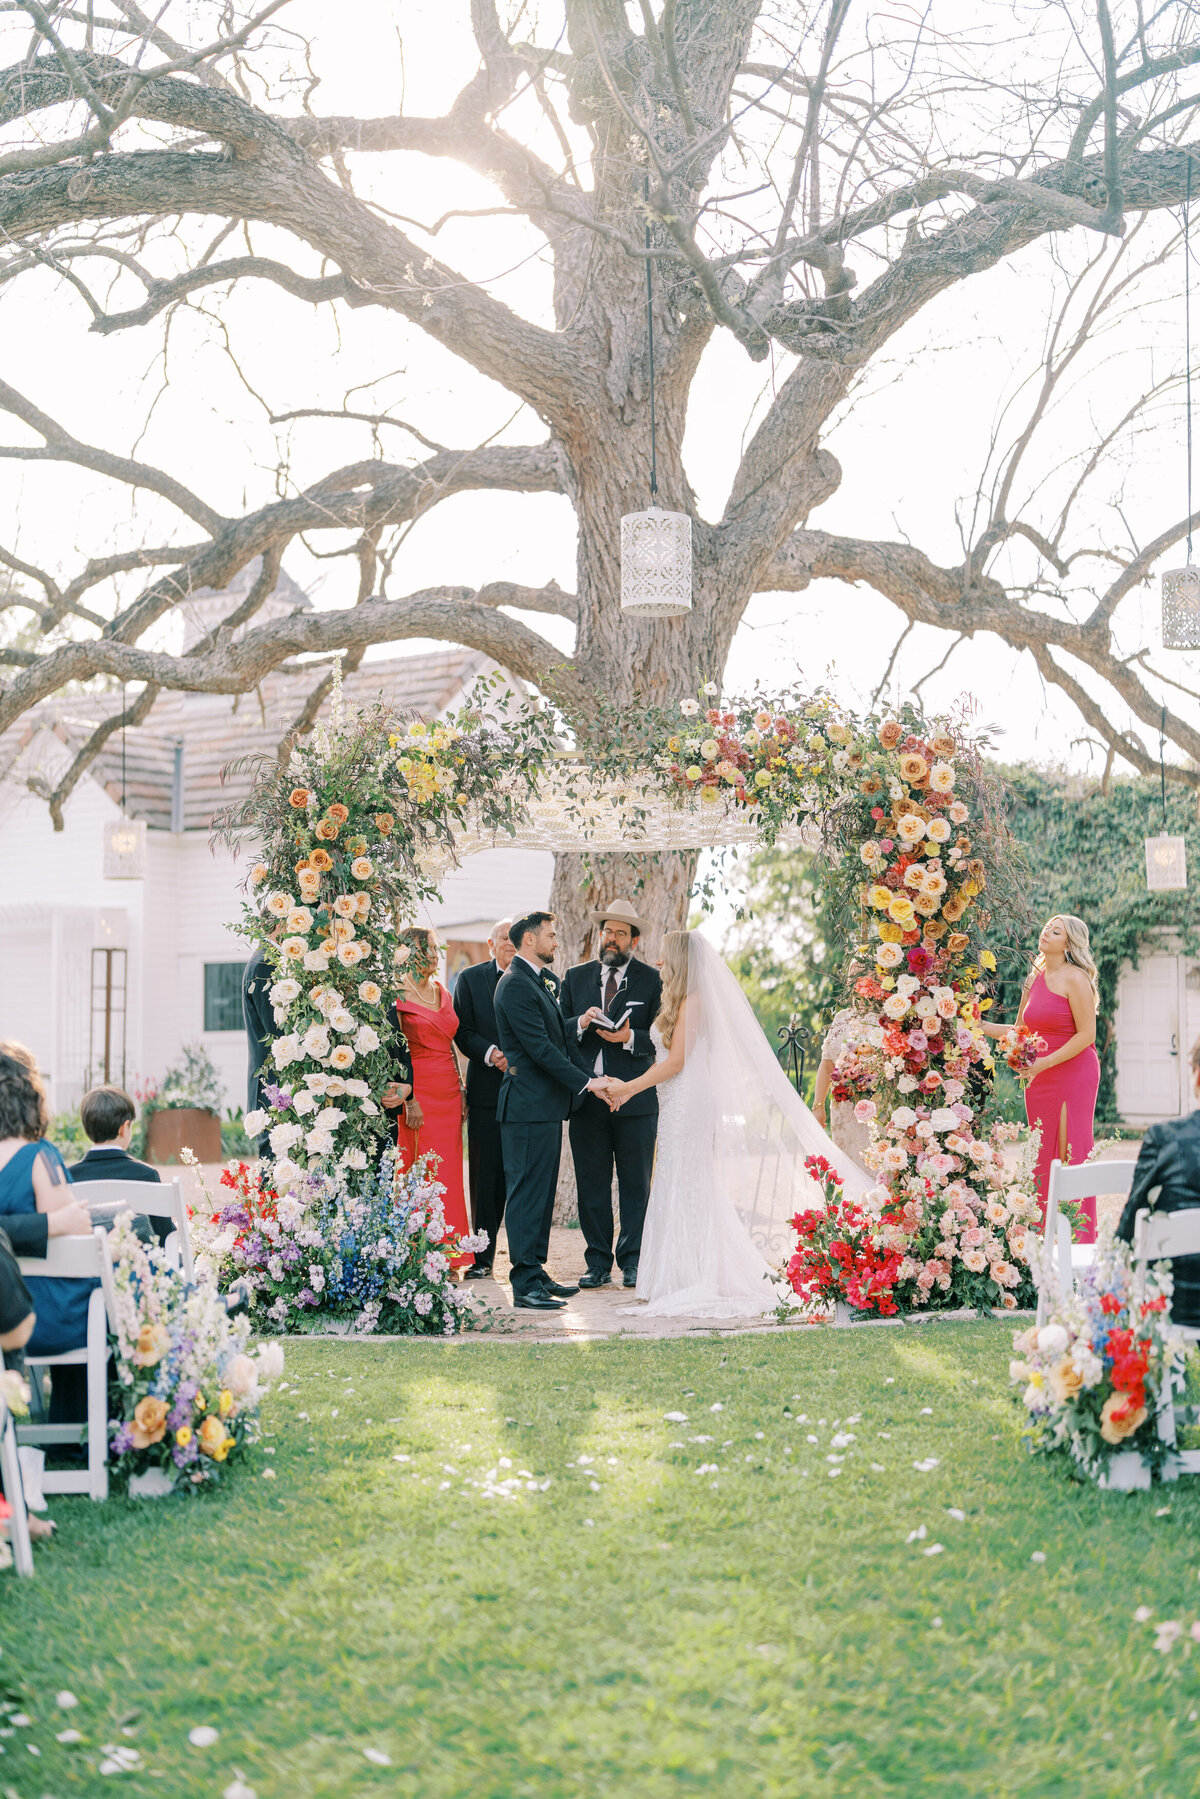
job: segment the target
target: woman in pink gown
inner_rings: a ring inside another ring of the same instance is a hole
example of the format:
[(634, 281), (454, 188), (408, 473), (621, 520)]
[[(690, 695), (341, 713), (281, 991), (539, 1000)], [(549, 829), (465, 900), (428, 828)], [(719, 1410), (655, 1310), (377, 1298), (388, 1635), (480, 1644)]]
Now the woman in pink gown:
[[(1095, 1046), (1098, 998), (1097, 977), (1086, 924), (1074, 915), (1057, 915), (1046, 922), (1039, 939), (1039, 953), (1024, 989), (1018, 1020), (1045, 1039), (1048, 1048), (1033, 1065), (1024, 1096), (1028, 1122), (1039, 1127), (1042, 1137), (1034, 1176), (1044, 1218), (1051, 1160), (1082, 1164), (1093, 1149), (1094, 1114), (1101, 1068)], [(1090, 1244), (1096, 1239), (1096, 1202), (1094, 1196), (1081, 1201), (1082, 1218), (1076, 1240)], [(1000, 1037), (1008, 1027), (991, 1026), (988, 1034)]]
[[(450, 995), (437, 978), (438, 944), (435, 933), (415, 927), (403, 933), (401, 941), (410, 947), (397, 1008), (412, 1063), (412, 1094), (402, 1109), (397, 1131), (399, 1167), (409, 1168), (419, 1155), (432, 1151), (440, 1158), (435, 1177), (444, 1187), (443, 1209), (448, 1228), (460, 1236), (470, 1232), (464, 1188), (462, 1133), (463, 1099), (453, 1040), (460, 1024)], [(452, 1258), (451, 1265), (458, 1270), (472, 1265), (472, 1254)]]

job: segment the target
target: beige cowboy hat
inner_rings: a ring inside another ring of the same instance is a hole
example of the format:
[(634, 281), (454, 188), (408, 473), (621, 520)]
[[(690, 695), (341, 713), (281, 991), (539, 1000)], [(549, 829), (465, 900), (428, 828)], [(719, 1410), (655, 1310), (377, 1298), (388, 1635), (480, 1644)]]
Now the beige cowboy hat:
[(641, 933), (647, 929), (647, 925), (630, 902), (623, 899), (616, 899), (605, 909), (592, 912), (592, 921), (601, 926), (607, 921), (619, 922), (627, 925)]

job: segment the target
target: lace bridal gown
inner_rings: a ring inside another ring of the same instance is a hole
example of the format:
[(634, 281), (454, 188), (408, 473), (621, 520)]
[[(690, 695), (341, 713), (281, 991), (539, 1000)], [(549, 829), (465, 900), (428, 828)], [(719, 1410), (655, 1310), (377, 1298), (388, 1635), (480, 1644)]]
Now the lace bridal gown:
[[(657, 1085), (660, 1107), (655, 1170), (647, 1208), (636, 1290), (639, 1314), (723, 1318), (760, 1316), (774, 1309), (783, 1290), (778, 1275), (795, 1242), (790, 1220), (797, 1211), (823, 1205), (823, 1194), (803, 1167), (807, 1155), (824, 1155), (845, 1179), (846, 1197), (859, 1197), (871, 1183), (842, 1155), (789, 1084), (732, 972), (705, 939), (692, 932), (689, 944), (689, 978), (684, 1066), (676, 1076)], [(659, 1061), (667, 1054), (656, 1029), (653, 1034)]]

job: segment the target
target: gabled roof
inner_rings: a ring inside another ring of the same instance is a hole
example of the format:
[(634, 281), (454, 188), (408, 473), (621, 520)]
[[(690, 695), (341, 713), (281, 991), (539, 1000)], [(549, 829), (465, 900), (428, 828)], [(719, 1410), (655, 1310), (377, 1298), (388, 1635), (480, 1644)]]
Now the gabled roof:
[[(178, 766), (182, 829), (207, 829), (215, 812), (245, 796), (251, 782), (248, 772), (222, 780), (222, 770), (248, 756), (273, 753), (323, 672), (318, 666), (270, 674), (253, 693), (235, 696), (165, 691), (154, 704), (146, 723), (123, 734), (115, 732), (87, 771), (117, 803), (124, 792), (127, 812), (155, 829), (172, 829)], [(444, 710), (478, 676), (495, 670), (494, 658), (473, 650), (450, 648), (443, 651), (367, 662), (344, 678), (343, 693), (347, 707), (366, 707), (381, 697), (392, 707), (430, 720)], [(49, 729), (73, 755), (112, 708), (93, 694), (53, 698), (28, 711), (0, 740), (0, 779), (24, 778), (12, 765), (40, 733)]]

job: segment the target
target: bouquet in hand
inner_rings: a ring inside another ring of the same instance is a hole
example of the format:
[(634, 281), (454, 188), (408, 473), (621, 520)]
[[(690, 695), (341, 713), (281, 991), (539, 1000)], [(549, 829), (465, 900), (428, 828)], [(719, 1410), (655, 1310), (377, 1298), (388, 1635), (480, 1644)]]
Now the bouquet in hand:
[(1019, 1078), (1026, 1078), (1038, 1058), (1048, 1050), (1047, 1041), (1024, 1023), (1011, 1028), (1000, 1041), (1007, 1065)]

